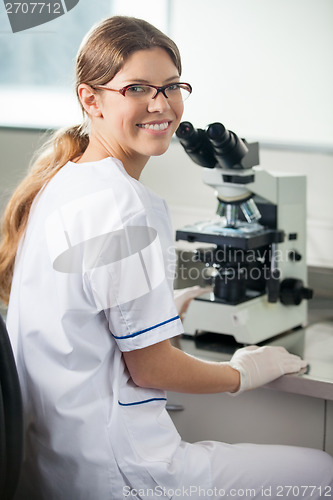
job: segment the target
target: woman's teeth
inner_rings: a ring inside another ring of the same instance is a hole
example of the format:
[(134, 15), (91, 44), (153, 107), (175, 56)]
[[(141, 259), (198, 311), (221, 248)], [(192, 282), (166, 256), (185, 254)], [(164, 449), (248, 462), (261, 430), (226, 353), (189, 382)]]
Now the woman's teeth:
[(164, 122), (166, 123), (154, 124), (139, 124), (138, 126), (142, 128), (153, 130), (165, 130), (168, 126), (168, 122)]

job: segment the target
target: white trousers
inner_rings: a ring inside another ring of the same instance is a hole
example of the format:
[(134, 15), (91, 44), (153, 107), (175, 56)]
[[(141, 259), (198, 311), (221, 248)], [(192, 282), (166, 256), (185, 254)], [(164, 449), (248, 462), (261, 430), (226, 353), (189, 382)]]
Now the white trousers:
[[(188, 461), (192, 470), (187, 471), (187, 478), (192, 475), (194, 483), (184, 485), (183, 491), (179, 490), (174, 492), (173, 498), (188, 498), (195, 499), (214, 498), (257, 499), (262, 498), (277, 499), (282, 498), (289, 499), (296, 498), (300, 500), (324, 500), (328, 498), (333, 499), (333, 457), (319, 450), (282, 445), (228, 444), (209, 441), (192, 444), (182, 443), (191, 456), (200, 450), (199, 455), (204, 451), (210, 464), (210, 478), (201, 477), (201, 487), (198, 483), (202, 461), (196, 465), (190, 460)], [(168, 495), (173, 492), (169, 491)]]
[[(162, 481), (155, 480), (148, 471), (149, 464), (138, 459), (132, 463), (128, 470), (111, 470), (110, 475), (118, 474), (117, 487), (101, 490), (98, 475), (92, 470), (85, 484), (77, 484), (72, 487), (65, 487), (60, 477), (56, 482), (58, 491), (51, 491), (47, 494), (41, 492), (38, 483), (38, 478), (33, 478), (27, 473), (14, 500), (121, 500), (125, 499), (147, 500), (170, 499), (174, 500), (237, 499), (270, 499), (325, 500), (333, 498), (333, 457), (319, 450), (291, 446), (242, 444), (230, 444), (209, 441), (191, 444), (182, 441), (171, 463), (154, 463), (154, 471), (159, 466), (159, 473)], [(64, 461), (64, 477), (75, 477), (75, 473)]]

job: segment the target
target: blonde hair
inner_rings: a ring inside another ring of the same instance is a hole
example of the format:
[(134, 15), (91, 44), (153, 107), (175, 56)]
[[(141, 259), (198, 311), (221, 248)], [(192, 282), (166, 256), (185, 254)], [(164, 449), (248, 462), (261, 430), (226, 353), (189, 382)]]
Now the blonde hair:
[[(2, 221), (0, 249), (0, 297), (4, 303), (8, 304), (17, 249), (26, 228), (32, 203), (39, 192), (66, 163), (82, 155), (89, 144), (88, 122), (86, 118), (82, 124), (56, 132), (44, 146), (29, 170), (27, 175), (16, 189), (5, 210)], [(114, 16), (105, 20), (93, 27), (83, 40), (79, 49), (76, 61), (76, 92), (78, 97), (78, 88), (80, 84), (85, 83), (92, 86), (97, 85), (102, 85), (110, 81), (122, 67), (130, 55), (139, 50), (144, 50), (156, 47), (160, 47), (167, 51), (180, 74), (181, 74), (181, 60), (177, 46), (169, 37), (144, 20), (123, 16)]]

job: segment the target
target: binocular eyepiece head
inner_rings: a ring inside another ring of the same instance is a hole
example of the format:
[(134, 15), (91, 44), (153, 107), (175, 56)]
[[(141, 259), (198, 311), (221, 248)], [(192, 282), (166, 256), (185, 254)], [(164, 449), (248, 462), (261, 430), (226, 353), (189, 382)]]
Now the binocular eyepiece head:
[(185, 121), (180, 124), (176, 132), (176, 135), (187, 153), (192, 159), (196, 163), (204, 167), (213, 168), (218, 165), (224, 168), (237, 170), (238, 169), (250, 168), (259, 163), (258, 154), (247, 158), (249, 150), (248, 145), (245, 140), (240, 139), (235, 133), (226, 129), (222, 123), (216, 122), (209, 125), (206, 130), (199, 129), (195, 129), (190, 122)]

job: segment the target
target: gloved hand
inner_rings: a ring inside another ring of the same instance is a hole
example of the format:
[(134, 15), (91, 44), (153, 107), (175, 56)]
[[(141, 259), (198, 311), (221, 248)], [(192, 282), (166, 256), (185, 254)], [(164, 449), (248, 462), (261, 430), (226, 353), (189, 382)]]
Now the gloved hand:
[(307, 362), (301, 359), (299, 356), (291, 354), (283, 347), (271, 346), (257, 347), (259, 346), (247, 346), (236, 351), (230, 361), (230, 365), (235, 369), (239, 371), (241, 376), (241, 381), (240, 386), (237, 392), (232, 394), (238, 394), (241, 392), (259, 387), (270, 382), (283, 375), (289, 373), (294, 373), (307, 366)]
[(195, 286), (176, 290), (174, 290), (174, 298), (177, 310), (180, 317), (182, 319), (187, 310), (190, 303), (194, 298), (199, 296), (205, 293), (208, 293), (212, 291), (211, 287), (204, 288), (199, 286)]

